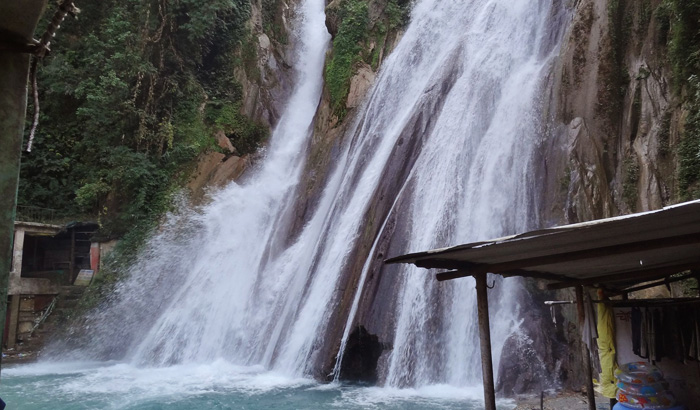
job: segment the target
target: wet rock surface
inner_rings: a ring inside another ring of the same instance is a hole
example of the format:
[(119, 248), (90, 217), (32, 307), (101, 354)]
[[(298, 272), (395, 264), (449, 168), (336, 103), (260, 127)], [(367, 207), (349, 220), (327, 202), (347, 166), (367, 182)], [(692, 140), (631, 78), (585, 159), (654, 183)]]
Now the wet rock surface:
[(557, 386), (558, 382), (563, 378), (563, 364), (565, 364), (568, 347), (560, 339), (551, 319), (545, 316), (539, 311), (530, 309), (524, 316), (520, 329), (509, 337), (505, 343), (501, 357), (496, 388), (497, 392), (506, 397), (512, 397), (523, 394), (547, 390)]

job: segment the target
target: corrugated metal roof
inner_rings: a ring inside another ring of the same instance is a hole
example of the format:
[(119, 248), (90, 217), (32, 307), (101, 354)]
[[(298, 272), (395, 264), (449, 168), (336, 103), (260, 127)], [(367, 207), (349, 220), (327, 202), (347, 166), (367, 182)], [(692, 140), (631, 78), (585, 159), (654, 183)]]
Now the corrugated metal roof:
[(389, 259), (385, 263), (411, 263), (424, 268), (453, 269), (453, 272), (437, 274), (440, 281), (487, 272), (511, 276), (535, 277), (570, 284), (604, 284), (613, 289), (691, 269), (700, 269), (700, 200), (667, 207), (660, 210), (533, 231), (507, 237), (405, 255)]

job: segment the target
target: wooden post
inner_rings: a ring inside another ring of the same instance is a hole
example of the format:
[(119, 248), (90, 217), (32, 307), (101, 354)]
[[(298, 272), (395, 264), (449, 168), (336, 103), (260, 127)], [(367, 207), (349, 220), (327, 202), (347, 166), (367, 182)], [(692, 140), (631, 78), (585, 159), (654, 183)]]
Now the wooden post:
[[(594, 393), (591, 357), (590, 352), (587, 345), (582, 340), (582, 348), (581, 348), (583, 359), (584, 372), (586, 375), (586, 385), (588, 406), (589, 410), (596, 410), (595, 396)], [(576, 286), (576, 295), (579, 329), (582, 329), (585, 319), (585, 309), (583, 295), (583, 286)]]
[(75, 279), (74, 277), (75, 263), (75, 227), (71, 231), (70, 255), (69, 266), (69, 271), (68, 278), (69, 282), (68, 285), (72, 285)]
[(17, 227), (15, 230), (14, 237), (12, 253), (12, 262), (10, 274), (10, 281), (15, 281), (18, 285), (21, 277), (23, 261), (25, 236), (25, 229), (21, 227)]
[(7, 344), (7, 348), (14, 348), (16, 343), (17, 335), (17, 331), (19, 315), (20, 299), (21, 295), (17, 294), (10, 296), (10, 310), (8, 330)]
[(484, 273), (475, 275), (476, 282), (477, 302), (482, 366), (482, 370), (485, 405), (485, 410), (496, 410), (494, 381), (489, 320), (488, 298), (487, 291), (487, 274)]

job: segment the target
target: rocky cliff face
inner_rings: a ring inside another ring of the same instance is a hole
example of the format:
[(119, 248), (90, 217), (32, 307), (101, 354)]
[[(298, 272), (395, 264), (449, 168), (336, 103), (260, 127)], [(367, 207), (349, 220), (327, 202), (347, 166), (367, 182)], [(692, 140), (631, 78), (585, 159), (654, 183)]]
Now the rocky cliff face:
[(570, 223), (653, 209), (678, 201), (680, 197), (677, 185), (677, 157), (674, 149), (680, 139), (684, 114), (678, 95), (673, 92), (667, 45), (669, 27), (661, 20), (661, 1), (580, 0), (575, 3), (570, 31), (563, 48), (557, 75), (557, 85), (552, 104), (556, 121), (567, 126), (552, 143), (561, 148), (560, 155), (551, 157), (555, 171), (551, 175), (549, 196), (552, 207), (546, 211), (550, 220)]
[[(551, 136), (544, 158), (546, 189), (542, 194), (547, 207), (541, 210), (541, 218), (548, 225), (573, 223), (656, 209), (692, 197), (687, 188), (679, 185), (684, 167), (681, 145), (690, 138), (685, 131), (688, 114), (687, 93), (688, 79), (675, 73), (670, 48), (675, 28), (668, 18), (677, 10), (673, 1), (577, 0), (571, 4), (571, 23), (563, 44), (550, 98)], [(574, 310), (561, 307), (557, 325), (541, 318), (548, 314), (543, 311), (523, 329), (526, 340), (530, 340), (539, 357), (555, 358), (547, 366), (549, 372), (556, 370), (563, 386), (578, 390), (584, 383), (581, 373), (580, 341)], [(524, 362), (517, 372), (502, 368), (500, 374), (522, 376), (507, 376), (498, 384), (504, 394), (527, 393), (533, 381)], [(565, 291), (550, 295), (532, 288), (535, 299), (544, 298), (574, 300), (573, 292)], [(506, 345), (522, 346), (522, 335), (515, 335)], [(500, 363), (518, 363), (520, 356), (515, 354)], [(568, 344), (568, 349), (557, 353), (560, 343)], [(542, 338), (542, 326), (548, 335), (556, 335)]]
[[(247, 24), (249, 35), (247, 40), (241, 47), (236, 57), (244, 63), (235, 65), (233, 77), (240, 84), (243, 102), (241, 110), (246, 117), (271, 129), (275, 126), (292, 90), (294, 71), (294, 52), (295, 41), (289, 22), (294, 19), (294, 6), (298, 0), (251, 0), (251, 16)], [(247, 155), (241, 156), (223, 132), (219, 132), (214, 136), (221, 151), (206, 153), (200, 156), (187, 186), (195, 202), (202, 201), (207, 188), (219, 188), (231, 181), (238, 180), (255, 160), (255, 155)]]

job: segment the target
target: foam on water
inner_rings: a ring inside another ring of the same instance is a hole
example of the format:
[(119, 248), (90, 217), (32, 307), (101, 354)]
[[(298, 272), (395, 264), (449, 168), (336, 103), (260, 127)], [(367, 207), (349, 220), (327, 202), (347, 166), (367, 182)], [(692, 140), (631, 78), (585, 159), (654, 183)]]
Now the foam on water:
[[(0, 394), (8, 404), (8, 410), (19, 409), (34, 410), (50, 408), (54, 410), (83, 409), (158, 409), (166, 407), (170, 409), (215, 408), (259, 410), (274, 408), (285, 410), (338, 408), (343, 409), (477, 409), (483, 406), (480, 387), (459, 388), (438, 385), (414, 389), (402, 389), (354, 386), (335, 383), (321, 384), (309, 379), (288, 377), (256, 366), (244, 367), (219, 360), (207, 365), (180, 365), (158, 368), (141, 368), (125, 363), (102, 364), (79, 362), (46, 365), (42, 364), (9, 368), (4, 371), (4, 381), (0, 389)], [(498, 408), (506, 409), (513, 407), (511, 402), (501, 401)]]

